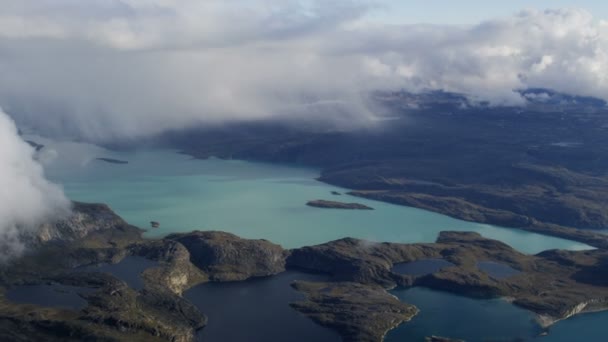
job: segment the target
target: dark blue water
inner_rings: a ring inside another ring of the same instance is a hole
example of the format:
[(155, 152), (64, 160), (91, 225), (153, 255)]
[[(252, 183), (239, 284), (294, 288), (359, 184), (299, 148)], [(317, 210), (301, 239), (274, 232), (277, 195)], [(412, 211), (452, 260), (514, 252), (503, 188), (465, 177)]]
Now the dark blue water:
[(505, 279), (518, 274), (522, 272), (513, 268), (507, 265), (499, 263), (487, 261), (479, 262), (476, 264), (478, 268), (492, 277), (496, 279)]
[(212, 283), (200, 285), (186, 292), (184, 297), (198, 307), (208, 318), (208, 325), (198, 333), (199, 341), (220, 342), (259, 342), (282, 341), (299, 342), (337, 342), (341, 340), (337, 333), (316, 324), (290, 307), (289, 303), (303, 299), (304, 296), (291, 288), (290, 284), (295, 280), (323, 281), (325, 277), (290, 271), (276, 276), (235, 283)]
[(85, 267), (80, 270), (82, 271), (91, 272), (108, 273), (123, 281), (133, 289), (138, 291), (144, 287), (144, 282), (140, 274), (150, 267), (156, 267), (158, 263), (142, 257), (129, 256), (125, 258), (120, 262), (116, 264), (103, 264)]
[(564, 321), (559, 322), (549, 330), (549, 335), (541, 338), (533, 342), (561, 342), (584, 341), (591, 341), (595, 342), (608, 341), (608, 312), (600, 312), (598, 313), (590, 313), (576, 316)]
[(392, 269), (392, 272), (400, 274), (408, 275), (417, 276), (435, 273), (446, 267), (454, 266), (454, 264), (442, 259), (425, 259), (419, 260), (413, 262), (396, 264)]
[(78, 294), (83, 293), (83, 294), (93, 292), (94, 289), (56, 284), (50, 285), (28, 285), (20, 286), (9, 289), (6, 293), (6, 298), (10, 301), (25, 304), (32, 304), (45, 307), (52, 307), (79, 310), (87, 306), (87, 301)]
[(415, 305), (420, 309), (420, 313), (409, 322), (401, 325), (387, 335), (385, 342), (423, 341), (426, 336), (434, 335), (462, 339), (468, 342), (504, 341), (514, 341), (520, 339), (529, 339), (539, 335), (542, 331), (534, 321), (535, 317), (532, 313), (499, 299), (485, 300), (477, 300), (442, 292), (421, 288), (411, 288), (413, 289), (392, 291), (401, 301)]

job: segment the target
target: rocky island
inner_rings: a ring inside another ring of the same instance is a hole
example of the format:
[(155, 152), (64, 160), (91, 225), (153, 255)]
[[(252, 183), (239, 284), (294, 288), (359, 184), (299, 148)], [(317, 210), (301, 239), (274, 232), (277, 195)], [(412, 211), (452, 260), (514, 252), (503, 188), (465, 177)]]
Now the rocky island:
[(307, 301), (292, 303), (292, 307), (309, 317), (318, 323), (338, 331), (345, 342), (352, 341), (381, 341), (388, 331), (409, 320), (417, 314), (418, 310), (415, 306), (404, 303), (388, 293), (381, 286), (370, 286), (354, 282), (314, 283), (307, 282), (294, 282), (293, 287), (307, 295)]
[(306, 203), (306, 205), (313, 207), (319, 208), (332, 209), (338, 209), (359, 210), (373, 210), (373, 208), (362, 204), (356, 203), (347, 203), (334, 201), (322, 200), (314, 200)]
[[(381, 341), (388, 330), (408, 321), (418, 313), (418, 309), (410, 304), (401, 302), (387, 291), (391, 289), (418, 286), (455, 293), (476, 298), (508, 297), (516, 305), (536, 313), (540, 325), (547, 327), (558, 321), (588, 311), (608, 309), (608, 251), (604, 249), (584, 251), (548, 251), (533, 255), (522, 254), (501, 242), (484, 238), (475, 233), (457, 232), (442, 232), (435, 243), (402, 244), (396, 243), (379, 243), (347, 238), (320, 245), (287, 250), (266, 240), (247, 240), (225, 232), (198, 232), (175, 234), (156, 240), (142, 239), (141, 230), (129, 225), (104, 205), (75, 203), (72, 215), (61, 221), (44, 225), (28, 238), (29, 252), (0, 269), (0, 340), (25, 341), (35, 338), (51, 341), (64, 341), (90, 339), (113, 341), (193, 341), (197, 330), (205, 328), (204, 306), (199, 310), (182, 297), (185, 290), (204, 282), (230, 282), (272, 276), (289, 269), (329, 275), (329, 280), (321, 282), (297, 281), (291, 285), (306, 296), (292, 303), (292, 307), (319, 324), (337, 331), (345, 341)], [(83, 309), (66, 309), (11, 302), (5, 295), (11, 288), (38, 284), (58, 284), (91, 289), (83, 297), (87, 303)], [(131, 256), (143, 257), (158, 263), (142, 273), (143, 288), (135, 289), (109, 274), (78, 271), (80, 267), (102, 263), (117, 263)], [(442, 259), (450, 263), (430, 274), (416, 275), (398, 274), (393, 271), (394, 265), (426, 259)], [(490, 262), (507, 266), (520, 272), (497, 278), (478, 267), (480, 262)]]

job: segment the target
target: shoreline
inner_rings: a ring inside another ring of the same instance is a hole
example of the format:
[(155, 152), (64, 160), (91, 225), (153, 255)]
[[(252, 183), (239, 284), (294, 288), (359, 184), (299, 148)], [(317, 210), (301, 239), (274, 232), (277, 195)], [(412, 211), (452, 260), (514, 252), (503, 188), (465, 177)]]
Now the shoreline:
[[(524, 224), (515, 224), (498, 215), (495, 210), (480, 207), (480, 210), (473, 211), (477, 216), (484, 219), (472, 220), (464, 213), (470, 210), (457, 212), (441, 205), (442, 197), (434, 197), (439, 199), (436, 205), (429, 205), (416, 201), (405, 201), (401, 199), (375, 195), (386, 191), (362, 191), (336, 183), (323, 176), (323, 168), (314, 167), (299, 163), (289, 163), (271, 162), (260, 160), (243, 158), (238, 160), (269, 165), (275, 165), (294, 168), (319, 171), (319, 176), (312, 179), (319, 182), (339, 189), (343, 194), (364, 199), (424, 210), (467, 222), (482, 224), (486, 224), (505, 229), (514, 229), (563, 239), (581, 243), (594, 248), (608, 249), (608, 234), (603, 234), (593, 230), (562, 226), (550, 223), (544, 223), (528, 217), (517, 215), (510, 219)], [(212, 158), (224, 160), (236, 160), (214, 156), (202, 157), (181, 149), (180, 154), (188, 155), (195, 159), (206, 160)], [(428, 192), (423, 195), (433, 197)], [(417, 195), (416, 191), (410, 194)]]

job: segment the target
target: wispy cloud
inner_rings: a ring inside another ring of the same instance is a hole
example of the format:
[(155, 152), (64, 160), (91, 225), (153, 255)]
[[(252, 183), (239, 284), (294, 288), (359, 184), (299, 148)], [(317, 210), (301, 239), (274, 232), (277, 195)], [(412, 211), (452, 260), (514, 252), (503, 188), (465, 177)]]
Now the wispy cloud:
[(34, 151), (18, 134), (13, 121), (4, 113), (0, 109), (0, 158), (2, 162), (0, 166), (0, 209), (0, 263), (4, 262), (10, 258), (21, 253), (24, 247), (21, 239), (25, 234), (35, 232), (39, 225), (52, 220), (69, 211), (69, 202), (59, 187), (47, 181), (44, 176), (42, 168), (34, 159)]

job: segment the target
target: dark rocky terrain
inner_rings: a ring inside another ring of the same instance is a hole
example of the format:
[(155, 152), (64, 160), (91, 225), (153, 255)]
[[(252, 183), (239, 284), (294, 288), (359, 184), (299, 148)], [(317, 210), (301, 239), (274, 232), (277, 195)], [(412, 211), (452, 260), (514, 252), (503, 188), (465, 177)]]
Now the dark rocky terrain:
[(524, 107), (490, 107), (480, 104), (473, 106), (462, 95), (437, 92), (416, 95), (401, 92), (376, 94), (374, 100), (378, 107), (376, 120), (361, 127), (329, 128), (325, 125), (306, 122), (251, 122), (165, 134), (160, 140), (165, 144), (182, 149), (186, 153), (198, 158), (217, 157), (309, 165), (322, 169), (320, 180), (335, 185), (353, 189), (352, 195), (430, 210), (465, 220), (519, 228), (607, 247), (606, 237), (591, 230), (608, 228), (608, 109), (602, 100), (574, 97), (542, 89), (530, 89), (523, 94), (547, 93), (549, 97), (542, 101), (531, 97)]
[[(604, 269), (608, 251), (596, 250), (575, 252), (554, 250), (534, 255), (521, 254), (502, 242), (483, 238), (478, 233), (443, 232), (434, 244), (410, 244), (376, 243), (347, 238), (321, 245), (293, 250), (287, 262), (287, 266), (331, 274), (335, 281), (377, 285), (387, 288), (421, 286), (478, 298), (506, 297), (515, 304), (538, 314), (540, 325), (547, 327), (558, 321), (585, 311), (603, 310), (608, 308), (608, 290)], [(400, 275), (391, 271), (394, 264), (429, 259), (444, 259), (454, 264), (433, 274), (418, 276)], [(509, 266), (521, 273), (504, 279), (496, 279), (477, 268), (478, 261), (490, 261)]]
[[(2, 295), (0, 299), (0, 340), (21, 341), (41, 340), (48, 341), (77, 341), (88, 340), (111, 341), (191, 341), (194, 337), (194, 331), (205, 325), (205, 317), (189, 303), (180, 297), (178, 292), (190, 282), (195, 283), (205, 279), (201, 272), (190, 264), (187, 252), (183, 246), (173, 244), (169, 241), (144, 241), (141, 237), (142, 230), (127, 224), (104, 205), (75, 203), (72, 215), (64, 220), (41, 226), (38, 235), (32, 235), (28, 243), (28, 253), (0, 268), (0, 282)], [(83, 295), (89, 304), (83, 309), (78, 311), (9, 302), (4, 295), (6, 289), (25, 284), (62, 284), (94, 289), (92, 293)], [(132, 290), (125, 283), (105, 274), (74, 271), (77, 267), (100, 263), (116, 263), (129, 255), (143, 255), (162, 262), (162, 266), (150, 272), (151, 279), (141, 291)]]
[(320, 200), (314, 200), (306, 203), (306, 205), (313, 207), (329, 209), (338, 209), (361, 210), (373, 210), (373, 208), (362, 204), (356, 203), (347, 203), (334, 201)]
[(285, 271), (285, 260), (288, 253), (280, 246), (264, 240), (246, 240), (229, 233), (221, 232), (194, 232), (183, 234), (171, 234), (164, 239), (176, 241), (186, 247), (190, 254), (190, 261), (201, 270), (210, 275), (211, 281), (240, 281), (255, 277), (261, 277), (273, 275)]
[[(105, 341), (193, 341), (197, 330), (205, 327), (204, 308), (200, 311), (181, 296), (184, 291), (203, 282), (237, 281), (277, 274), (289, 269), (328, 274), (331, 280), (324, 282), (295, 282), (292, 286), (306, 296), (304, 300), (292, 303), (292, 307), (320, 324), (335, 329), (347, 341), (381, 341), (386, 332), (415, 316), (418, 310), (411, 305), (399, 301), (386, 291), (396, 287), (422, 286), (479, 298), (503, 297), (537, 314), (541, 325), (547, 327), (559, 320), (587, 311), (608, 309), (608, 250), (604, 249), (577, 252), (553, 250), (534, 255), (525, 255), (498, 241), (486, 239), (475, 233), (442, 232), (435, 243), (419, 244), (376, 243), (347, 238), (316, 246), (288, 250), (264, 240), (247, 240), (224, 232), (196, 232), (170, 235), (164, 239), (148, 240), (142, 238), (140, 229), (128, 225), (104, 205), (76, 203), (71, 217), (58, 222), (41, 226), (39, 238), (31, 238), (29, 252), (0, 268), (0, 340), (23, 341), (33, 340), (66, 341), (96, 340)], [(6, 290), (25, 284), (57, 284), (82, 287), (93, 290), (81, 295), (88, 302), (85, 308), (71, 310), (11, 302), (5, 297)], [(103, 263), (116, 263), (128, 256), (139, 256), (158, 262), (142, 273), (144, 288), (136, 290), (109, 274), (78, 271), (78, 267)], [(454, 264), (431, 274), (414, 276), (392, 273), (394, 265), (431, 258), (445, 260)], [(481, 261), (505, 265), (521, 272), (506, 278), (494, 278), (477, 267)]]

